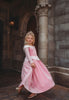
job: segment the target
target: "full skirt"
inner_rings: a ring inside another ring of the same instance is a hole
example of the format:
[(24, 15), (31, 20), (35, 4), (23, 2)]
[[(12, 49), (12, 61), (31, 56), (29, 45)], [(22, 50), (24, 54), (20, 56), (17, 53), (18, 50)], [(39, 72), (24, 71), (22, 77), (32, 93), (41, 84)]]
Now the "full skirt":
[(22, 81), (21, 82), (19, 86), (24, 85), (24, 86), (29, 92), (34, 93), (41, 93), (46, 91), (52, 88), (55, 84), (50, 73), (46, 67), (41, 61), (42, 60), (33, 60), (34, 64), (35, 64), (35, 68), (33, 68), (31, 67), (29, 62), (28, 61), (24, 61), (22, 69), (21, 78)]

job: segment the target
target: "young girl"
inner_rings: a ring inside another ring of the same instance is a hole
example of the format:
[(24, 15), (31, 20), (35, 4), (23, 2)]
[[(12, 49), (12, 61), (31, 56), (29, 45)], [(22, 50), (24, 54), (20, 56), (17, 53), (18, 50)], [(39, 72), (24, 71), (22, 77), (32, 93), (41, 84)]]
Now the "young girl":
[(31, 98), (35, 96), (39, 93), (45, 92), (46, 91), (53, 87), (55, 84), (47, 68), (46, 67), (41, 61), (37, 55), (36, 50), (34, 45), (35, 41), (35, 37), (33, 32), (31, 31), (27, 33), (25, 37), (25, 43), (24, 48), (23, 48), (26, 55), (23, 65), (22, 69), (21, 78), (22, 80), (18, 88), (15, 88), (19, 90), (18, 91), (19, 93), (24, 86), (29, 92), (31, 92), (31, 93), (28, 98)]

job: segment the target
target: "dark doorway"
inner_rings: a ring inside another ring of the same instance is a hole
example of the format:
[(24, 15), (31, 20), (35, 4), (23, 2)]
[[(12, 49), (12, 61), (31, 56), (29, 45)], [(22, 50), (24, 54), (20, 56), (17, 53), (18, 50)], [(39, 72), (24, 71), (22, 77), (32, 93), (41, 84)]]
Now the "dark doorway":
[(3, 21), (0, 20), (0, 71), (2, 68), (2, 62), (3, 50)]
[(35, 35), (35, 45), (38, 53), (38, 38), (37, 29), (37, 25), (35, 16), (31, 16), (28, 22), (27, 27), (27, 33), (29, 31), (33, 31)]

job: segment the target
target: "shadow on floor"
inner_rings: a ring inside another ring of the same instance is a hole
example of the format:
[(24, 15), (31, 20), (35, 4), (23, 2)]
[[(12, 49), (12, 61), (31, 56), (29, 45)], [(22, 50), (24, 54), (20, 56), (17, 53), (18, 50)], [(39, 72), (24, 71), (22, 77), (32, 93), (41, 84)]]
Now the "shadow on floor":
[(21, 78), (21, 73), (20, 73), (16, 71), (7, 69), (8, 70), (0, 70), (0, 87), (5, 87), (13, 85), (19, 83)]

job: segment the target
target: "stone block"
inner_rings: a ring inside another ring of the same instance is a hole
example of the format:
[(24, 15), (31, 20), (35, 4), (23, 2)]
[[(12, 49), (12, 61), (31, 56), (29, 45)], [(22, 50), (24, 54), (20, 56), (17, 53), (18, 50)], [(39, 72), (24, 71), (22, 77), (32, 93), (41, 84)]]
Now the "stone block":
[(69, 31), (69, 23), (64, 23), (66, 24), (59, 24), (55, 25), (55, 30), (56, 32), (61, 31)]

